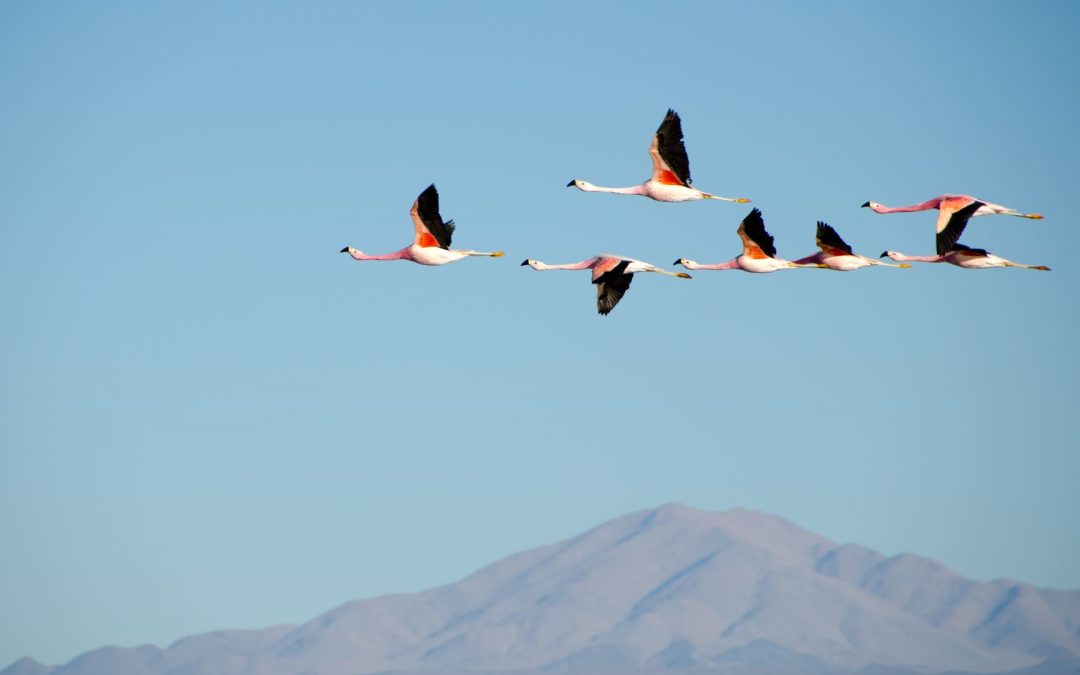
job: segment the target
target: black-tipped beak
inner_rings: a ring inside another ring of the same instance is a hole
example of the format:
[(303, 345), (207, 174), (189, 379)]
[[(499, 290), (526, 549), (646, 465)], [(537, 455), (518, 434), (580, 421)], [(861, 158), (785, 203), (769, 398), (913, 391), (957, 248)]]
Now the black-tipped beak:
[(878, 257), (883, 258), (887, 257), (887, 251), (883, 252), (882, 253), (882, 254)]
[(868, 201), (863, 204), (862, 205), (863, 208), (869, 207), (870, 206), (870, 202)]
[(575, 185), (576, 181), (576, 179), (574, 179), (569, 182), (566, 187), (572, 187)]
[(681, 265), (681, 259), (677, 259), (671, 264), (676, 265)]
[(348, 247), (346, 247), (340, 250), (341, 253), (347, 253), (348, 251)]
[(528, 265), (528, 259), (525, 259), (520, 265), (520, 266), (524, 266)]

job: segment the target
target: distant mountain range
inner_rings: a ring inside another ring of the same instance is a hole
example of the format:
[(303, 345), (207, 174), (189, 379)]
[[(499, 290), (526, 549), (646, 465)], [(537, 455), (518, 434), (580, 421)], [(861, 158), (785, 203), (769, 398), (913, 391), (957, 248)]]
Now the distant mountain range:
[(564, 541), (507, 557), (458, 582), (419, 593), (384, 596), (347, 603), (304, 624), (247, 631), (219, 631), (182, 639), (167, 647), (105, 648), (85, 653), (63, 666), (49, 667), (25, 658), (0, 671), (1, 675), (349, 675), (365, 673), (559, 673), (563, 675), (743, 673), (905, 675), (911, 673), (1080, 673), (1080, 591), (1048, 590), (1013, 581), (972, 582), (927, 558), (907, 554), (888, 557), (854, 544), (837, 545), (782, 518), (744, 509), (713, 513), (673, 504), (619, 518)]

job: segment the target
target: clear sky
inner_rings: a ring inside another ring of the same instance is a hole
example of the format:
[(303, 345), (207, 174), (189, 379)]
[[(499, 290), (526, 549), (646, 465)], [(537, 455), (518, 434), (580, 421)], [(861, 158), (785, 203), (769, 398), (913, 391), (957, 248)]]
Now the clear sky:
[[(1074, 213), (1080, 153), (1079, 5), (1071, 2), (535, 3), (24, 2), (0, 3), (0, 644), (0, 666), (26, 654), (56, 664), (99, 645), (165, 644), (198, 631), (300, 622), (347, 600), (444, 584), (510, 552), (555, 541), (617, 515), (675, 500), (710, 511), (742, 506), (779, 514), (834, 540), (930, 556), (975, 579), (1009, 577), (1051, 587), (1080, 588), (1078, 224)], [(1053, 272), (962, 270), (944, 265), (856, 271), (699, 272), (691, 282), (653, 275), (639, 279), (610, 317), (598, 317), (588, 274), (519, 268), (526, 256), (557, 264), (609, 250), (667, 266), (679, 256), (717, 263), (740, 252), (735, 229), (749, 207), (716, 202), (673, 204), (566, 189), (568, 179), (629, 186), (649, 176), (649, 139), (669, 106), (681, 113), (696, 187), (753, 199), (786, 258), (813, 253), (815, 220), (827, 220), (860, 252), (932, 253), (934, 213), (880, 216), (858, 207), (868, 199), (898, 206), (957, 191), (1047, 216), (1042, 222), (996, 216), (974, 219), (962, 241), (1018, 261), (1051, 265)], [(353, 261), (338, 250), (393, 251), (411, 241), (410, 203), (432, 181), (440, 188), (443, 215), (458, 222), (454, 246), (508, 252), (439, 268)]]

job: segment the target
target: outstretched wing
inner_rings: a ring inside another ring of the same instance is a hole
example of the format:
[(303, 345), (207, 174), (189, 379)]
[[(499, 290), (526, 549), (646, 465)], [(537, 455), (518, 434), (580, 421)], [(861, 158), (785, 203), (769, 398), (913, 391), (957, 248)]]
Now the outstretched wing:
[(936, 245), (938, 255), (944, 255), (952, 249), (965, 229), (968, 222), (977, 210), (985, 204), (979, 201), (972, 201), (971, 203), (955, 211), (950, 211), (942, 205), (938, 213)]
[(597, 310), (602, 315), (607, 315), (616, 306), (630, 286), (634, 274), (626, 274), (625, 271), (630, 264), (630, 260), (621, 260), (610, 258), (601, 262), (598, 266), (594, 268), (593, 283), (597, 285)]
[(758, 259), (775, 257), (776, 251), (773, 238), (765, 229), (760, 209), (754, 208), (742, 222), (739, 227), (738, 233), (743, 242), (745, 256)]
[(439, 195), (433, 183), (420, 194), (410, 210), (410, 215), (414, 223), (415, 233), (414, 244), (423, 247), (439, 247), (445, 249), (449, 249), (455, 226), (453, 220), (444, 222), (439, 211)]
[(832, 227), (822, 221), (818, 221), (817, 226), (816, 243), (824, 255), (831, 257), (845, 255), (854, 255), (852, 249), (840, 236)]
[(654, 136), (649, 152), (653, 165), (652, 180), (665, 184), (691, 186), (691, 181), (688, 157), (683, 142), (680, 116), (670, 108)]

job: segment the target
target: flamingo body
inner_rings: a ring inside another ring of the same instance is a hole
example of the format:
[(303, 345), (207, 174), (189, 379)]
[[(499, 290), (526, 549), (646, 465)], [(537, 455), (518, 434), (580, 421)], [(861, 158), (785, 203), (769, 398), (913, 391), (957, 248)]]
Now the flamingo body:
[(670, 272), (643, 261), (611, 254), (601, 254), (575, 263), (551, 265), (532, 259), (527, 259), (520, 264), (540, 271), (555, 270), (592, 270), (592, 283), (597, 285), (597, 309), (599, 314), (608, 315), (618, 303), (629, 288), (634, 274), (641, 272), (653, 272), (681, 278), (691, 278), (689, 274)]
[(449, 249), (455, 228), (454, 220), (443, 221), (439, 209), (439, 195), (433, 183), (421, 193), (415, 201), (410, 211), (414, 226), (414, 241), (411, 245), (394, 252), (386, 254), (371, 255), (350, 246), (343, 248), (341, 252), (350, 254), (353, 259), (363, 261), (405, 260), (428, 266), (438, 266), (448, 264), (470, 256), (502, 257), (503, 251), (487, 252), (464, 250)]
[(957, 243), (945, 255), (921, 256), (909, 256), (893, 251), (884, 251), (880, 257), (888, 257), (895, 261), (911, 261), (931, 263), (946, 263), (966, 269), (984, 269), (1006, 267), (1013, 267), (1030, 269), (1042, 271), (1050, 271), (1049, 267), (1042, 265), (1031, 265), (1013, 262), (992, 254), (985, 250), (973, 248)]
[[(968, 195), (954, 194), (944, 194), (921, 203), (902, 207), (888, 207), (873, 201), (867, 201), (862, 206), (880, 214), (914, 212), (936, 209), (940, 212), (936, 223), (937, 245), (938, 255), (944, 255), (950, 251), (959, 238), (970, 217), (986, 215), (1007, 215), (1037, 220), (1044, 218), (1041, 214), (1027, 214), (1008, 207), (975, 198)], [(957, 214), (965, 213), (965, 209), (971, 209), (962, 216)], [(971, 208), (975, 204), (979, 205)]]
[(819, 252), (792, 262), (800, 266), (814, 266), (839, 271), (851, 271), (873, 265), (894, 267), (909, 268), (909, 264), (894, 265), (854, 253), (852, 249), (832, 227), (822, 221), (818, 221), (817, 226), (816, 243), (820, 250)]
[(674, 264), (680, 265), (692, 270), (731, 270), (736, 269), (753, 273), (768, 273), (784, 269), (796, 268), (802, 266), (794, 262), (777, 258), (773, 238), (765, 229), (760, 209), (754, 208), (740, 224), (738, 233), (743, 243), (743, 253), (732, 260), (722, 263), (702, 264), (690, 259), (682, 258), (677, 259)]
[(688, 156), (685, 149), (680, 116), (670, 108), (652, 140), (649, 150), (649, 154), (653, 164), (653, 172), (650, 179), (641, 184), (628, 187), (609, 187), (597, 186), (579, 179), (573, 179), (566, 185), (587, 192), (604, 192), (616, 194), (639, 195), (663, 202), (681, 202), (711, 199), (742, 203), (747, 203), (749, 199), (721, 197), (692, 188)]

